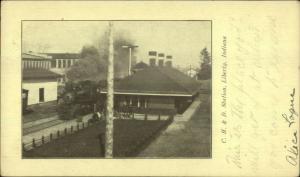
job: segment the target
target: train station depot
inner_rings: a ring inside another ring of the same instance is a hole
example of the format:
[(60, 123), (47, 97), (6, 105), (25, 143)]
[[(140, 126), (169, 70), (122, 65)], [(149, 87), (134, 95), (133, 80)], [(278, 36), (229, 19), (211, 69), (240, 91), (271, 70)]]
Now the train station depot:
[[(116, 108), (129, 107), (133, 108), (134, 112), (147, 113), (163, 114), (178, 113), (182, 113), (192, 102), (199, 92), (200, 87), (200, 83), (196, 80), (192, 79), (176, 69), (169, 67), (151, 66), (146, 68), (120, 80), (115, 82), (114, 87), (114, 99)], [(107, 93), (105, 89), (102, 93)]]

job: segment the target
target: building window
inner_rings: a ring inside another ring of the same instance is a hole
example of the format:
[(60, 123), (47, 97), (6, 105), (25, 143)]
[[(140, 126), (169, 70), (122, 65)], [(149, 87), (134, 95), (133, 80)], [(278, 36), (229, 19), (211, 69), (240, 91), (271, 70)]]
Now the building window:
[(56, 60), (52, 60), (51, 63), (51, 68), (55, 68), (56, 66)]
[(44, 88), (39, 88), (39, 102), (44, 102)]
[(63, 68), (67, 67), (66, 66), (66, 60), (63, 60)]
[(58, 68), (61, 68), (61, 60), (58, 60)]
[(140, 100), (140, 106), (141, 108), (145, 108), (145, 98), (140, 98), (139, 102)]
[(132, 97), (132, 105), (131, 106), (137, 107), (138, 105), (138, 101), (137, 97)]
[(68, 67), (71, 67), (71, 60), (68, 60)]

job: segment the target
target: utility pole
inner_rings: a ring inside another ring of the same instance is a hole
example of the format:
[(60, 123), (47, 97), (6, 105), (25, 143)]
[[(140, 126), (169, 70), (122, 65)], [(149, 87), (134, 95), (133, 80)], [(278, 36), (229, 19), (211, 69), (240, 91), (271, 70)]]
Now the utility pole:
[(128, 75), (131, 75), (131, 70), (132, 56), (132, 49), (133, 48), (129, 47), (129, 62), (128, 71)]
[(132, 51), (133, 49), (139, 47), (136, 45), (123, 45), (122, 48), (128, 48), (129, 50), (129, 61), (128, 72), (128, 76), (131, 75), (131, 69), (132, 55)]
[(109, 21), (109, 51), (108, 64), (107, 83), (107, 90), (106, 119), (106, 123), (105, 142), (105, 157), (108, 158), (112, 158), (113, 156), (113, 108), (113, 99), (114, 93), (113, 88), (114, 70), (114, 55), (113, 36), (113, 23)]

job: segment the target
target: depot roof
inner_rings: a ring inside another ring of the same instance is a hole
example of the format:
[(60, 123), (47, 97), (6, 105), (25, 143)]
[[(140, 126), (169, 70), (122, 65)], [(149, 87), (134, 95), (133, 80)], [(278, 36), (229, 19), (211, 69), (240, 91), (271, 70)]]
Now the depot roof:
[(200, 83), (192, 79), (176, 69), (169, 67), (149, 67), (137, 73), (120, 80), (114, 84), (114, 94), (122, 94), (151, 95), (174, 96), (193, 96), (199, 91)]

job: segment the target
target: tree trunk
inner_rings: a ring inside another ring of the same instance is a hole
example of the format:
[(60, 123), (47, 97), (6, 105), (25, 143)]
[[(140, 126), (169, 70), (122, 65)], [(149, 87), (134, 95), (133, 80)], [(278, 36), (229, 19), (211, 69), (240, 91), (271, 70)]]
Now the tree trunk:
[(114, 75), (113, 66), (114, 55), (113, 38), (113, 26), (112, 22), (109, 22), (109, 53), (108, 64), (107, 83), (107, 101), (106, 120), (106, 128), (105, 147), (105, 157), (108, 158), (112, 158), (113, 156), (113, 79)]

